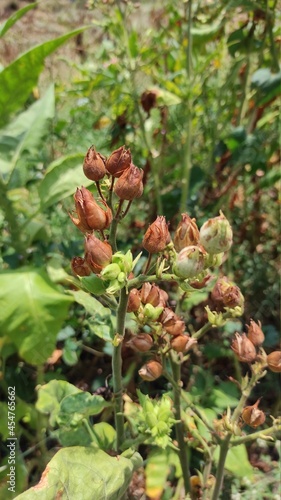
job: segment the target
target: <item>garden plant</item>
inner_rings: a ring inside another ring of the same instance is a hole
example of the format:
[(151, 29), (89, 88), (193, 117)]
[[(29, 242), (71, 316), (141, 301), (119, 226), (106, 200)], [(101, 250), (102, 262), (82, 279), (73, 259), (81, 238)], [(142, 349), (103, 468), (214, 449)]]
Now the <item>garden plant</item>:
[[(281, 366), (278, 308), (278, 203), (280, 148), (277, 129), (281, 75), (276, 48), (280, 42), (277, 2), (227, 1), (138, 3), (129, 1), (83, 3), (88, 25), (32, 47), (2, 68), (0, 104), (0, 240), (1, 424), (0, 498), (43, 498), (157, 500), (240, 498), (278, 498), (281, 431), (279, 386)], [(72, 60), (62, 57), (55, 62), (70, 69), (70, 79), (53, 80), (44, 70), (45, 59), (72, 38), (77, 50)], [(0, 37), (7, 39), (24, 17), (38, 14), (41, 4), (31, 3), (17, 11), (0, 26)]]

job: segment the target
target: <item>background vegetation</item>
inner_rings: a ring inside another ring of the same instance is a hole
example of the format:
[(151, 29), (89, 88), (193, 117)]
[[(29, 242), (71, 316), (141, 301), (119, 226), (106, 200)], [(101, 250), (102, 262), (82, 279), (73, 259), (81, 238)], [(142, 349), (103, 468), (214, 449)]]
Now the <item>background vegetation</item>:
[[(280, 320), (279, 316), (280, 230), (280, 146), (279, 125), (281, 73), (278, 60), (281, 36), (277, 1), (267, 0), (131, 2), (92, 1), (80, 2), (6, 3), (1, 27), (0, 120), (0, 261), (2, 269), (0, 276), (1, 388), (1, 411), (6, 412), (7, 386), (16, 386), (17, 406), (16, 423), (19, 457), (17, 494), (37, 483), (46, 464), (57, 449), (58, 441), (37, 404), (36, 386), (52, 380), (65, 380), (86, 391), (109, 390), (107, 379), (111, 372), (110, 321), (103, 309), (92, 311), (76, 294), (68, 293), (71, 257), (83, 254), (83, 241), (67, 215), (73, 207), (73, 195), (77, 186), (91, 186), (91, 181), (85, 182), (81, 166), (88, 147), (92, 144), (104, 155), (124, 144), (131, 149), (135, 164), (144, 170), (144, 194), (133, 206), (118, 235), (118, 248), (139, 253), (143, 232), (158, 214), (165, 215), (173, 232), (183, 211), (197, 219), (199, 225), (222, 210), (232, 225), (235, 237), (230, 256), (220, 270), (238, 284), (245, 298), (245, 317), (204, 337), (204, 347), (193, 354), (192, 365), (186, 368), (185, 381), (192, 380), (197, 403), (209, 408), (213, 385), (222, 384), (233, 374), (242, 377), (229, 346), (229, 339), (234, 330), (242, 331), (251, 318), (261, 321), (266, 337), (264, 346), (268, 353), (279, 347)], [(235, 466), (227, 478), (225, 494), (230, 497), (240, 490), (240, 498), (247, 498), (254, 485), (256, 498), (276, 498), (278, 440), (276, 445), (251, 446), (241, 467), (255, 467), (251, 481)], [(168, 458), (158, 475), (148, 470), (154, 459), (144, 449), (144, 456), (148, 457), (145, 484), (143, 476), (134, 478), (134, 490), (146, 491), (154, 499), (166, 489), (161, 498), (177, 498), (174, 487), (177, 470), (171, 471)], [(270, 373), (258, 387), (254, 397), (262, 397), (263, 411), (274, 416), (280, 412), (280, 388), (276, 382), (279, 375)], [(188, 326), (196, 328), (203, 324), (207, 296), (201, 296), (192, 303), (191, 315), (185, 318)], [(125, 367), (129, 393), (134, 394), (138, 381), (134, 369), (141, 360), (130, 352)], [(226, 408), (231, 394), (226, 391), (224, 399), (215, 403), (217, 415)], [(144, 384), (142, 390), (153, 395), (164, 390), (157, 381), (151, 390)], [(195, 451), (192, 464), (194, 471), (200, 468), (200, 458)], [(7, 437), (7, 425), (4, 417), (0, 429), (4, 442)], [(3, 467), (3, 498), (8, 498)], [(7, 454), (5, 442), (1, 449), (5, 466)]]

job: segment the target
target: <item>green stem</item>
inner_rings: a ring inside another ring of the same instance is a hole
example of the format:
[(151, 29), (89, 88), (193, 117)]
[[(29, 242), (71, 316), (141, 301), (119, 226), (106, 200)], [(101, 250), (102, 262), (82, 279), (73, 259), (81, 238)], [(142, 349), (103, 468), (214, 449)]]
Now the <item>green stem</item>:
[(128, 299), (128, 295), (125, 288), (123, 288), (120, 293), (120, 299), (117, 314), (117, 329), (116, 336), (118, 345), (113, 345), (112, 368), (113, 380), (114, 402), (114, 408), (116, 432), (116, 450), (119, 451), (124, 441), (124, 426), (123, 403), (122, 395), (123, 391), (122, 374), (122, 359), (121, 355), (122, 343), (125, 332), (125, 321)]
[(182, 175), (182, 189), (180, 207), (180, 212), (185, 212), (187, 204), (189, 188), (191, 167), (191, 159), (192, 137), (192, 129), (191, 100), (190, 96), (191, 90), (192, 62), (192, 0), (189, 0), (188, 5), (187, 13), (188, 19), (188, 32), (187, 61), (187, 66), (186, 70), (187, 76), (188, 93), (186, 105), (187, 111), (187, 135), (184, 156), (184, 161)]
[(128, 281), (128, 289), (135, 288), (137, 288), (142, 284), (146, 282), (151, 282), (172, 281), (177, 281), (178, 278), (175, 275), (171, 274), (166, 274), (161, 276), (161, 278), (160, 278), (156, 275), (140, 275), (136, 278), (132, 279)]
[(227, 435), (220, 445), (220, 452), (218, 465), (216, 475), (216, 481), (213, 493), (212, 500), (217, 500), (219, 497), (224, 477), (224, 468), (227, 455), (229, 447), (231, 436), (231, 434), (227, 434)]
[(119, 220), (115, 218), (111, 221), (109, 237), (109, 242), (112, 248), (113, 253), (117, 252), (117, 248), (116, 237), (118, 224)]
[(281, 424), (277, 424), (270, 427), (253, 433), (239, 438), (234, 438), (230, 443), (232, 447), (251, 442), (257, 439), (263, 439), (263, 437), (268, 436), (272, 436), (281, 431)]
[(180, 385), (181, 381), (180, 374), (180, 365), (179, 361), (174, 359), (170, 356), (173, 378), (175, 382), (173, 385), (174, 407), (175, 411), (175, 417), (178, 422), (175, 424), (176, 436), (178, 444), (179, 450), (179, 457), (181, 465), (183, 475), (185, 491), (186, 494), (190, 492), (190, 475), (189, 468), (188, 451), (186, 443), (184, 439), (184, 432), (183, 423), (181, 419), (181, 390)]

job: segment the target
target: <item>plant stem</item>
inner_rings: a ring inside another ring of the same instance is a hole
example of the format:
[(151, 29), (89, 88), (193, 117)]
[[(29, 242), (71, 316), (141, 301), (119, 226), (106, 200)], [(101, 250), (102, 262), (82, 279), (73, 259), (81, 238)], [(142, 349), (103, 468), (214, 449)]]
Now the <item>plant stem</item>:
[(173, 385), (174, 407), (175, 409), (175, 418), (179, 421), (175, 424), (176, 436), (177, 440), (179, 449), (179, 457), (181, 465), (183, 475), (185, 491), (186, 494), (190, 492), (190, 477), (188, 455), (188, 451), (187, 446), (184, 439), (184, 434), (183, 423), (181, 419), (181, 389), (180, 385), (181, 381), (180, 376), (180, 365), (179, 361), (174, 359), (170, 356), (173, 378), (175, 382)]
[(190, 96), (191, 90), (192, 57), (192, 0), (189, 0), (188, 5), (187, 13), (188, 19), (188, 32), (187, 61), (187, 69), (186, 67), (188, 89), (188, 93), (186, 105), (187, 113), (187, 135), (185, 147), (184, 157), (184, 161), (182, 175), (182, 189), (180, 207), (180, 212), (185, 212), (186, 210), (189, 188), (190, 177), (191, 167), (191, 157), (192, 135), (192, 129), (191, 100)]
[(280, 424), (274, 425), (266, 429), (261, 430), (245, 436), (243, 436), (239, 438), (233, 438), (235, 439), (231, 441), (231, 447), (238, 446), (238, 445), (248, 443), (257, 439), (263, 439), (264, 437), (271, 436), (281, 431), (281, 422)]
[(110, 228), (109, 238), (109, 242), (112, 248), (113, 253), (115, 253), (117, 250), (116, 236), (118, 224), (119, 220), (116, 218), (114, 218), (111, 223)]
[(114, 402), (114, 408), (116, 432), (116, 450), (119, 451), (124, 441), (124, 426), (123, 403), (122, 394), (123, 390), (122, 375), (122, 359), (121, 355), (122, 343), (125, 332), (125, 321), (128, 299), (128, 295), (125, 288), (123, 288), (120, 293), (120, 297), (117, 315), (117, 330), (116, 334), (118, 337), (118, 345), (113, 345), (112, 368), (113, 380)]
[(220, 452), (218, 465), (216, 475), (216, 481), (212, 498), (212, 500), (217, 500), (219, 497), (224, 477), (224, 468), (227, 455), (229, 447), (231, 436), (230, 432), (222, 442), (220, 446)]

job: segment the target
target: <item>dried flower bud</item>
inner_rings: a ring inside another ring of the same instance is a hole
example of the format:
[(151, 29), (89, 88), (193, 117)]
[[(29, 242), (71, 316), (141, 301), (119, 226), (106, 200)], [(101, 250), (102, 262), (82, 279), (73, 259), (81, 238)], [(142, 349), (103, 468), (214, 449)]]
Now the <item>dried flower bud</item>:
[(127, 309), (127, 312), (136, 312), (139, 308), (141, 304), (140, 294), (138, 289), (131, 289), (130, 293), (129, 294)]
[(157, 90), (147, 90), (143, 92), (141, 96), (141, 103), (144, 110), (145, 111), (149, 114), (150, 110), (156, 106), (157, 97), (159, 93)]
[(186, 352), (195, 344), (197, 344), (197, 340), (190, 337), (188, 335), (180, 334), (180, 335), (173, 337), (171, 341), (171, 347), (177, 352)]
[(131, 161), (131, 153), (129, 149), (127, 150), (126, 151), (125, 146), (121, 146), (121, 147), (114, 151), (113, 151), (109, 157), (106, 162), (106, 168), (109, 173), (114, 177), (120, 177), (123, 172), (128, 168), (130, 167)]
[(96, 236), (92, 234), (87, 234), (85, 242), (85, 259), (87, 263), (93, 272), (97, 274), (100, 273), (103, 268), (111, 262), (112, 254), (112, 249), (109, 243), (100, 241)]
[(74, 274), (78, 276), (89, 276), (91, 273), (91, 271), (87, 263), (84, 258), (78, 257), (74, 257), (71, 261), (71, 267)]
[(159, 319), (165, 331), (171, 335), (175, 336), (183, 334), (185, 330), (185, 323), (169, 308), (165, 308), (162, 313)]
[(130, 167), (125, 170), (119, 178), (116, 183), (114, 187), (114, 191), (117, 196), (122, 200), (128, 200), (130, 201), (141, 196), (143, 192), (143, 185), (142, 181), (143, 175), (143, 171), (131, 163)]
[(237, 357), (241, 362), (245, 362), (249, 363), (253, 362), (256, 358), (256, 351), (255, 347), (252, 343), (247, 337), (245, 333), (244, 332), (241, 336), (237, 333), (236, 332), (235, 337), (235, 338), (232, 342), (231, 348), (234, 352)]
[(264, 343), (265, 338), (264, 334), (261, 328), (261, 323), (262, 322), (258, 321), (258, 324), (251, 319), (250, 322), (250, 326), (247, 325), (248, 330), (247, 335), (249, 339), (256, 346), (260, 346)]
[(154, 306), (158, 306), (163, 307), (166, 305), (166, 301), (168, 300), (168, 296), (165, 291), (160, 289), (157, 285), (148, 283), (143, 283), (140, 293), (141, 302), (144, 304), (150, 303)]
[(256, 403), (254, 405), (245, 407), (242, 412), (242, 417), (245, 423), (250, 426), (254, 428), (258, 427), (264, 423), (266, 418), (264, 412), (257, 408), (260, 402), (259, 398)]
[(157, 216), (156, 220), (149, 226), (144, 236), (143, 240), (142, 245), (148, 252), (153, 254), (158, 253), (164, 250), (170, 241), (170, 235), (166, 221), (164, 216)]
[(173, 266), (173, 272), (179, 277), (185, 279), (194, 277), (202, 272), (204, 268), (205, 264), (205, 250), (198, 246), (189, 246), (184, 248), (183, 248), (177, 256), (176, 260)]
[(191, 282), (189, 282), (189, 285), (196, 289), (200, 289), (204, 288), (211, 279), (212, 277), (212, 275), (207, 274), (204, 278), (200, 279), (200, 281), (197, 279)]
[(131, 338), (126, 344), (128, 346), (132, 348), (133, 350), (141, 352), (147, 352), (151, 348), (153, 344), (153, 340), (151, 336), (145, 333), (141, 333)]
[(112, 220), (112, 214), (111, 210), (108, 206), (105, 201), (101, 200), (101, 202), (105, 208), (101, 208), (97, 203), (94, 198), (92, 193), (86, 188), (82, 187), (80, 190), (78, 187), (74, 196), (76, 213), (78, 218), (76, 218), (69, 214), (74, 224), (83, 232), (88, 232), (94, 230), (102, 230), (108, 228)]
[(199, 230), (196, 224), (196, 219), (192, 219), (185, 213), (182, 214), (182, 219), (178, 225), (175, 233), (174, 240), (174, 245), (177, 252), (180, 252), (184, 248), (193, 245), (197, 246), (199, 239)]
[(280, 373), (281, 371), (281, 351), (274, 351), (267, 356), (267, 364), (269, 369), (273, 372)]
[(244, 303), (244, 298), (238, 286), (237, 286), (226, 277), (225, 276), (218, 279), (212, 291), (211, 296), (212, 300), (214, 301), (216, 305), (223, 307), (227, 307), (232, 308), (239, 306), (243, 307)]
[(208, 220), (204, 223), (200, 230), (200, 242), (209, 254), (216, 254), (224, 252), (229, 250), (232, 244), (232, 238), (233, 236), (232, 229), (228, 221), (221, 211), (219, 216)]
[(142, 366), (138, 372), (142, 379), (148, 381), (153, 381), (160, 377), (162, 375), (163, 369), (162, 365), (158, 361), (152, 360), (146, 363), (146, 364)]
[(88, 150), (84, 159), (83, 165), (83, 169), (85, 176), (91, 180), (96, 182), (100, 180), (104, 177), (106, 173), (105, 162), (105, 157), (98, 153), (92, 145)]

